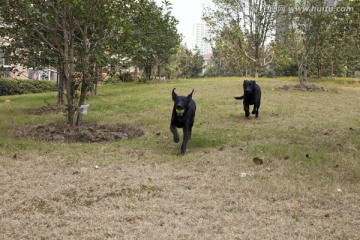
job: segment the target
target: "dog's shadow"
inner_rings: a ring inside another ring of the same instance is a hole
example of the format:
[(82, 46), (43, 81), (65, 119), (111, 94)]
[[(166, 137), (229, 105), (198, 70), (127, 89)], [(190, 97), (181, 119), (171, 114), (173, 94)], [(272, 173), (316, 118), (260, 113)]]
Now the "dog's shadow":
[[(205, 136), (195, 133), (194, 132), (190, 141), (189, 139), (188, 146), (188, 152), (187, 154), (193, 153), (203, 149), (214, 148), (218, 147), (224, 144), (223, 140), (222, 142), (220, 138), (214, 138), (214, 136), (208, 135), (209, 136)], [(171, 155), (182, 156), (182, 154), (178, 152), (179, 144), (181, 145), (181, 143), (174, 143), (172, 140), (171, 143), (167, 149), (168, 152), (170, 149)]]
[(260, 115), (257, 119), (254, 115), (250, 115), (249, 117), (245, 117), (244, 113), (240, 113), (241, 112), (237, 113), (230, 113), (229, 116), (229, 120), (230, 118), (232, 122), (236, 121), (237, 122), (262, 122), (263, 119)]

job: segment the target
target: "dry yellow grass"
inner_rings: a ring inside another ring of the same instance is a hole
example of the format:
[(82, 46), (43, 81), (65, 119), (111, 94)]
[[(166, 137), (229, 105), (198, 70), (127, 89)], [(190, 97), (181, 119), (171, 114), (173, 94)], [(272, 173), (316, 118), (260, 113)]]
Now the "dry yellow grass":
[[(13, 105), (0, 105), (0, 111), (12, 115), (1, 116), (0, 165), (1, 190), (0, 203), (0, 239), (283, 239), (358, 239), (360, 234), (360, 167), (359, 158), (360, 132), (359, 89), (326, 84), (333, 91), (321, 92), (302, 92), (278, 90), (284, 84), (292, 84), (287, 81), (262, 79), (258, 80), (263, 92), (259, 119), (245, 119), (241, 104), (231, 97), (241, 94), (241, 79), (202, 79), (198, 80), (184, 80), (152, 85), (137, 85), (105, 86), (99, 90), (105, 95), (90, 99), (90, 111), (84, 121), (103, 123), (109, 122), (130, 123), (144, 130), (146, 134), (137, 140), (98, 144), (60, 144), (12, 138), (12, 130), (26, 125), (62, 121), (61, 115), (23, 117), (25, 108), (40, 106), (43, 98), (51, 99), (52, 95), (32, 95), (8, 97)], [(195, 87), (194, 98), (198, 106), (193, 135), (185, 157), (178, 154), (180, 146), (172, 142), (169, 128), (172, 103), (170, 94), (174, 86), (179, 94), (186, 94)], [(252, 161), (256, 156), (264, 161), (261, 166)]]

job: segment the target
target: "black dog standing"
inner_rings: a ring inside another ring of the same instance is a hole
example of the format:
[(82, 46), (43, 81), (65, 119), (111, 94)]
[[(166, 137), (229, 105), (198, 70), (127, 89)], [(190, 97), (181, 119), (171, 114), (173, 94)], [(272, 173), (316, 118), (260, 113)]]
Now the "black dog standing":
[(249, 105), (254, 105), (254, 110), (253, 108), (252, 114), (255, 114), (256, 119), (258, 117), (261, 100), (261, 91), (260, 86), (255, 82), (257, 81), (249, 80), (244, 80), (243, 85), (244, 91), (244, 95), (240, 97), (233, 97), (238, 100), (244, 99), (243, 100), (243, 102), (245, 114), (246, 117), (249, 117), (250, 114), (249, 109)]
[(192, 95), (194, 90), (187, 96), (178, 96), (175, 92), (175, 87), (172, 92), (172, 98), (174, 102), (174, 106), (173, 108), (170, 129), (173, 134), (175, 144), (179, 142), (179, 136), (176, 128), (183, 128), (183, 142), (181, 148), (181, 154), (185, 154), (188, 140), (191, 139), (192, 127), (193, 127), (196, 109), (196, 105), (194, 100), (192, 99)]

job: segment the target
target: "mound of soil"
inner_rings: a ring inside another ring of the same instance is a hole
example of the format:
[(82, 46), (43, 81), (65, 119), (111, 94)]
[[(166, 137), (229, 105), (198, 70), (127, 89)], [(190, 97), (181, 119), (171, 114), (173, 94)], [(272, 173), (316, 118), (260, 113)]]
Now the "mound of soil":
[(319, 92), (323, 92), (328, 90), (323, 87), (317, 86), (313, 84), (309, 85), (305, 84), (297, 84), (295, 85), (282, 85), (284, 86), (279, 89), (288, 90), (297, 90), (306, 91)]
[(102, 125), (87, 123), (82, 124), (84, 125), (71, 127), (67, 124), (59, 123), (52, 123), (47, 125), (33, 126), (17, 130), (14, 134), (18, 137), (24, 137), (24, 136), (33, 138), (37, 140), (45, 141), (66, 142), (88, 142), (93, 143), (98, 142), (115, 141), (123, 139), (131, 139), (139, 137), (145, 133), (141, 130), (127, 125)]
[(34, 109), (27, 110), (29, 114), (42, 115), (47, 114), (58, 113), (65, 112), (65, 106), (63, 105), (58, 104), (56, 105), (48, 105), (44, 106)]

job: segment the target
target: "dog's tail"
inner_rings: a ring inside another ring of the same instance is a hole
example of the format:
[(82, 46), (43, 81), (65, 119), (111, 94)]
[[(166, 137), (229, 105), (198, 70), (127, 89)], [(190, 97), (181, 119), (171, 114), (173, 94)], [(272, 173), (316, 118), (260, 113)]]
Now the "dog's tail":
[(240, 100), (244, 99), (244, 96), (239, 96), (241, 97), (234, 97), (235, 99)]

